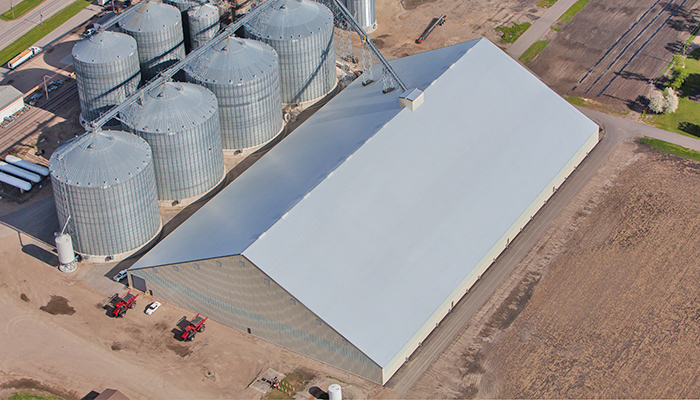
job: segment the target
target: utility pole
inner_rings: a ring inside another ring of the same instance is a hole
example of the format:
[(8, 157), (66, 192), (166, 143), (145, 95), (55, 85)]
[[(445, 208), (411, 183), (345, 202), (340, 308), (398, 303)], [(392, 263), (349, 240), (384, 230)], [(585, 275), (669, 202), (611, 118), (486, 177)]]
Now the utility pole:
[(12, 0), (10, 1), (11, 7), (12, 17), (13, 21), (15, 18), (13, 6), (13, 4)]

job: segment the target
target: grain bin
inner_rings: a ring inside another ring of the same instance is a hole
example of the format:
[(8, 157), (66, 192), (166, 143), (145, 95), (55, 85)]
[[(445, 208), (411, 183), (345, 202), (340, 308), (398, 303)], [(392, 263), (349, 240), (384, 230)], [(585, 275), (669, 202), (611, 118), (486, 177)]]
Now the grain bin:
[(184, 38), (180, 11), (174, 7), (166, 4), (146, 1), (137, 5), (136, 11), (128, 15), (118, 23), (120, 29), (134, 38), (137, 43), (141, 74), (144, 81), (148, 81), (162, 71), (185, 57)]
[(345, 0), (345, 5), (349, 12), (358, 23), (365, 31), (367, 33), (371, 33), (377, 29), (376, 15), (375, 4), (375, 0)]
[(107, 31), (103, 31), (77, 42), (72, 50), (72, 56), (76, 77), (81, 110), (81, 120), (86, 121), (95, 120), (108, 110), (122, 102), (137, 89), (141, 78), (136, 40), (130, 36), (122, 33)]
[(281, 130), (283, 126), (280, 94), (278, 58), (274, 50), (263, 42), (229, 37), (218, 43), (205, 51), (202, 56), (185, 66), (185, 72), (188, 81), (207, 87), (217, 96), (221, 121), (222, 142), (224, 150), (236, 150), (258, 146), (274, 138)]
[(182, 28), (185, 41), (185, 51), (187, 52), (191, 51), (190, 40), (191, 32), (187, 15), (188, 10), (199, 5), (201, 3), (196, 1), (184, 0), (163, 0), (163, 3), (171, 5), (177, 8), (181, 12)]
[(120, 118), (125, 129), (142, 137), (148, 142), (152, 150), (159, 199), (173, 203), (187, 204), (216, 186), (224, 177), (224, 167), (217, 99), (212, 92), (203, 87), (188, 83), (166, 82), (145, 93), (143, 97), (123, 111)]
[(83, 135), (65, 143), (55, 151), (49, 161), (49, 167), (60, 226), (64, 226), (69, 216), (67, 230), (73, 239), (76, 251), (94, 262), (117, 260), (126, 256), (145, 245), (158, 234), (161, 226), (151, 148), (143, 139), (130, 133), (118, 131), (97, 131)]
[(203, 5), (191, 8), (187, 13), (187, 18), (189, 25), (189, 34), (190, 48), (193, 50), (210, 40), (218, 33), (220, 16), (218, 7), (210, 4), (203, 4)]
[(287, 104), (306, 103), (316, 100), (330, 92), (336, 83), (333, 19), (333, 14), (325, 5), (308, 0), (272, 0), (273, 4), (266, 12), (261, 13), (244, 26), (246, 37), (265, 42), (274, 48), (279, 56), (282, 102)]

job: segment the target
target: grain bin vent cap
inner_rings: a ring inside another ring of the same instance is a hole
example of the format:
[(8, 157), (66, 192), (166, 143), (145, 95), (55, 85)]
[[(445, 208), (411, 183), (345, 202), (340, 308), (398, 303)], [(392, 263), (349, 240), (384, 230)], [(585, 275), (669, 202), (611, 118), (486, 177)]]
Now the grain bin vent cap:
[(151, 161), (152, 156), (150, 147), (144, 139), (130, 133), (119, 131), (97, 131), (82, 135), (65, 143), (56, 150), (49, 161), (49, 168), (54, 178), (71, 186), (93, 188), (116, 186), (128, 181), (142, 172)]
[(102, 64), (110, 63), (122, 58), (126, 58), (136, 52), (137, 46), (135, 39), (128, 35), (122, 33), (109, 31), (103, 31), (77, 42), (71, 51), (74, 59), (87, 63)]
[(159, 133), (165, 134), (188, 130), (205, 122), (218, 110), (217, 100), (214, 94), (206, 88), (189, 83), (169, 82), (164, 83), (152, 89), (144, 96), (121, 113), (120, 117), (127, 126), (138, 131), (158, 134)]
[(181, 14), (179, 10), (173, 6), (167, 4), (144, 1), (138, 5), (136, 10), (122, 19), (118, 24), (120, 28), (128, 32), (159, 32), (165, 27), (181, 24)]
[(317, 2), (306, 0), (273, 0), (274, 4), (270, 7), (264, 16), (254, 19), (245, 25), (245, 29), (257, 37), (265, 39), (278, 40), (284, 40), (304, 38), (333, 27), (333, 14), (327, 7)]
[(219, 84), (235, 84), (253, 81), (264, 75), (271, 73), (278, 65), (278, 57), (273, 48), (266, 44), (258, 41), (229, 37), (213, 46), (184, 68), (187, 74), (203, 82)]

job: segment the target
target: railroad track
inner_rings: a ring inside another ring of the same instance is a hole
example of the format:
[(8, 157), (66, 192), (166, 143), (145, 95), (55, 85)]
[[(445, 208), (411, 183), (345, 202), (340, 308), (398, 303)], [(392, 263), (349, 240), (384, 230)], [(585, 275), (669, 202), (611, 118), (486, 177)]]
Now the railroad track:
[(39, 120), (51, 115), (71, 101), (77, 96), (77, 85), (74, 80), (71, 84), (67, 84), (48, 100), (43, 101), (41, 105), (33, 107), (7, 127), (0, 129), (0, 153), (4, 153), (23, 140), (34, 133)]

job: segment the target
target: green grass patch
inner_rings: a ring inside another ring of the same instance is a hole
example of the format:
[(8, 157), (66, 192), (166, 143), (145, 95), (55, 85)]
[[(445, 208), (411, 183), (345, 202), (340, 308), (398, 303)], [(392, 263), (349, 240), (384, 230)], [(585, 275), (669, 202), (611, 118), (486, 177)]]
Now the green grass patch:
[(639, 140), (642, 142), (648, 144), (655, 149), (660, 152), (677, 156), (697, 161), (700, 161), (700, 152), (693, 150), (674, 144), (661, 140), (645, 137)]
[(541, 40), (534, 43), (520, 56), (519, 60), (525, 64), (528, 64), (535, 59), (540, 52), (548, 45), (549, 41), (547, 40)]
[(682, 95), (679, 96), (679, 106), (676, 112), (672, 114), (667, 114), (649, 115), (646, 120), (659, 128), (691, 137), (700, 138), (700, 104), (689, 100), (688, 96), (692, 95), (695, 91), (700, 90), (700, 61), (692, 55), (685, 59), (685, 66), (684, 70), (688, 75), (680, 89)]
[(536, 3), (537, 7), (544, 8), (548, 8), (555, 4), (558, 1), (556, 0), (541, 0)]
[(648, 121), (659, 128), (687, 136), (696, 138), (700, 138), (700, 125), (697, 124), (700, 118), (700, 104), (691, 101), (684, 97), (680, 97), (677, 111), (671, 114), (667, 114), (650, 115)]
[(573, 5), (559, 18), (557, 22), (560, 22), (566, 24), (570, 22), (577, 13), (583, 9), (589, 0), (579, 0)]
[(503, 26), (497, 27), (496, 30), (502, 33), (501, 41), (505, 43), (512, 43), (516, 41), (531, 25), (528, 21), (522, 24), (518, 24), (514, 23), (511, 27)]
[(10, 60), (24, 50), (30, 47), (69, 19), (75, 15), (92, 2), (84, 0), (77, 0), (72, 3), (57, 13), (43, 21), (43, 25), (39, 25), (33, 28), (24, 35), (0, 51), (0, 65), (4, 65)]
[(61, 398), (51, 395), (42, 395), (27, 393), (15, 393), (14, 395), (6, 399), (9, 400), (62, 400)]
[(549, 28), (557, 32), (559, 32), (563, 29), (561, 27), (554, 25), (553, 25)]
[(10, 21), (19, 18), (38, 5), (45, 0), (23, 0), (12, 8), (4, 13), (0, 15), (0, 19), (7, 21)]

